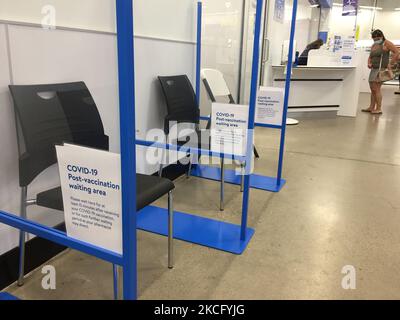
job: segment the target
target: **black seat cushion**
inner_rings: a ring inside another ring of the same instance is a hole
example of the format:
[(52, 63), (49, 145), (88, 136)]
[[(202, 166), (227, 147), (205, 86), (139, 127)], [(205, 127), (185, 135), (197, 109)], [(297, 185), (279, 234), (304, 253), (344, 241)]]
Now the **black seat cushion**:
[(136, 175), (137, 181), (137, 210), (139, 211), (157, 200), (171, 191), (175, 188), (174, 183), (167, 179), (155, 176), (151, 176), (138, 174)]
[[(170, 180), (153, 176), (138, 174), (136, 175), (137, 181), (137, 211), (139, 211), (157, 200), (171, 191), (175, 188), (174, 184)], [(63, 204), (61, 186), (41, 193), (37, 195), (37, 205), (40, 206), (60, 211), (63, 211)]]
[(43, 207), (61, 211), (63, 211), (63, 204), (61, 187), (59, 187), (46, 191), (45, 191), (37, 195), (37, 205)]

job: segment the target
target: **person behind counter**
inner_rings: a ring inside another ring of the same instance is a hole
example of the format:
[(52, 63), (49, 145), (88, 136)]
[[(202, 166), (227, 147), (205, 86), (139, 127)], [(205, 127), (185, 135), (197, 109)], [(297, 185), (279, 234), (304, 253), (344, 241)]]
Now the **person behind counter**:
[[(379, 71), (389, 69), (387, 70), (391, 70), (391, 65), (396, 63), (399, 56), (399, 51), (395, 45), (391, 42), (386, 39), (382, 31), (377, 29), (378, 30), (373, 31), (371, 36), (374, 41), (368, 61), (368, 66), (371, 70), (369, 78), (369, 82), (371, 91), (371, 102), (369, 108), (361, 110), (364, 112), (369, 112), (372, 114), (382, 114), (382, 96), (381, 89), (383, 82), (379, 77)], [(392, 60), (390, 63), (390, 54), (392, 52)]]
[(319, 39), (309, 44), (304, 51), (300, 56), (298, 60), (298, 65), (307, 65), (308, 63), (308, 56), (310, 51), (313, 50), (318, 50), (322, 47), (324, 43), (322, 39)]

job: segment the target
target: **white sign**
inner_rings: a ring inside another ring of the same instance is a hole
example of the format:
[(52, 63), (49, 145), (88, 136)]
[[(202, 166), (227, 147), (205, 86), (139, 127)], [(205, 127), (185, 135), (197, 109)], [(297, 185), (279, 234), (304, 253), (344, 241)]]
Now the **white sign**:
[(122, 255), (122, 219), (120, 155), (98, 150), (65, 144), (64, 146), (56, 146), (63, 198), (65, 221), (68, 236)]
[(239, 156), (245, 156), (247, 152), (247, 144), (248, 126), (249, 110), (248, 106), (240, 105), (217, 103), (212, 103), (211, 128), (211, 151)]
[(274, 17), (275, 20), (281, 23), (284, 23), (285, 15), (285, 0), (275, 0)]
[(355, 38), (353, 37), (347, 37), (349, 38), (343, 40), (343, 45), (341, 59), (343, 65), (352, 65), (354, 61), (355, 49)]
[(284, 98), (284, 88), (268, 87), (260, 87), (259, 93), (257, 101), (256, 114), (256, 123), (275, 125), (282, 125), (283, 120)]

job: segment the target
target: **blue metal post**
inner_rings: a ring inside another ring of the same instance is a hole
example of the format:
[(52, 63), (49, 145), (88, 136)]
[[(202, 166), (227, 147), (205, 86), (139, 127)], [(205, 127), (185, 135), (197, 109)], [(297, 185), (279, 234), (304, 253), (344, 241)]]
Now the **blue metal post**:
[(196, 55), (196, 88), (197, 102), (200, 107), (201, 86), (201, 81), (200, 77), (201, 69), (201, 53), (202, 31), (202, 2), (198, 2), (197, 7), (197, 43), (196, 50), (197, 48)]
[(285, 89), (284, 107), (283, 120), (281, 134), (280, 150), (279, 155), (278, 172), (277, 181), (279, 187), (282, 182), (282, 175), (284, 155), (285, 150), (286, 128), (287, 117), (288, 109), (290, 94), (291, 83), (292, 69), (293, 51), (294, 47), (294, 41), (296, 26), (298, 0), (293, 0), (293, 6), (291, 26), (290, 42), (289, 49), (287, 71)]
[(246, 238), (246, 233), (247, 227), (250, 192), (250, 171), (253, 154), (253, 140), (255, 121), (256, 102), (258, 89), (259, 70), (260, 50), (260, 41), (262, 17), (263, 0), (257, 0), (257, 6), (255, 26), (254, 46), (253, 53), (252, 74), (250, 99), (249, 108), (249, 122), (248, 126), (249, 132), (248, 131), (247, 151), (246, 174), (244, 180), (244, 189), (241, 230), (241, 239), (243, 242)]
[(134, 43), (133, 20), (133, 0), (116, 0), (117, 26), (118, 54), (119, 86), (120, 113), (121, 165), (122, 191), (122, 210), (123, 232), (123, 285), (124, 299), (129, 300), (137, 300), (137, 255), (136, 232), (136, 167), (135, 116), (135, 91), (134, 68)]
[(119, 291), (118, 284), (119, 286), (118, 279), (118, 266), (114, 264), (113, 265), (113, 282), (114, 296), (114, 300), (118, 300), (119, 298)]

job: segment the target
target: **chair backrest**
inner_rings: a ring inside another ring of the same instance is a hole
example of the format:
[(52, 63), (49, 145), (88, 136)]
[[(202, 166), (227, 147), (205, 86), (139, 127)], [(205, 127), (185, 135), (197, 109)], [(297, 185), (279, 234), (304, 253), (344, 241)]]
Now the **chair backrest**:
[(14, 103), (16, 118), (19, 150), (20, 186), (28, 186), (34, 178), (50, 166), (57, 162), (55, 145), (67, 142), (105, 150), (109, 149), (109, 139), (104, 133), (104, 128), (96, 105), (89, 91), (84, 82), (41, 85), (13, 85), (9, 86)]
[(222, 73), (218, 70), (214, 69), (202, 69), (201, 73), (201, 77), (205, 86), (207, 92), (212, 102), (216, 102), (216, 97), (226, 97), (230, 99), (230, 103), (235, 103), (231, 93)]
[(200, 112), (195, 93), (192, 85), (189, 79), (186, 75), (179, 75), (175, 76), (158, 76), (166, 102), (168, 114), (166, 118), (166, 125), (165, 130), (169, 132), (169, 126), (167, 129), (167, 122), (172, 121), (199, 124), (200, 118)]

